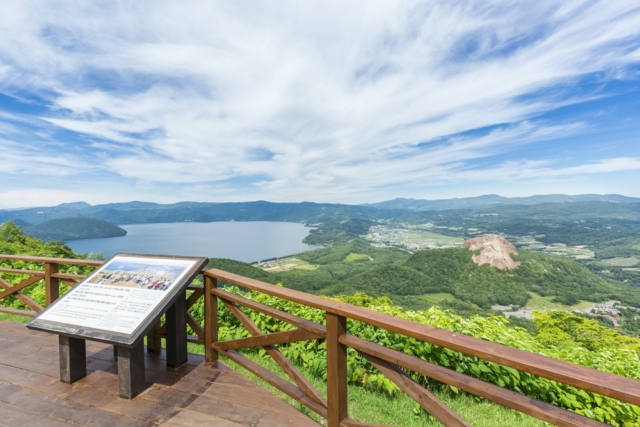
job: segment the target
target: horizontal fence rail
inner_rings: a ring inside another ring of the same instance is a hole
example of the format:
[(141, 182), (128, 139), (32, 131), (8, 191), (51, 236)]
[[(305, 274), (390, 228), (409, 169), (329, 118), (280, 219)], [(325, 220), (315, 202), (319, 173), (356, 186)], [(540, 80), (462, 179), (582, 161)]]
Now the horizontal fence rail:
[[(187, 298), (187, 325), (196, 334), (188, 337), (189, 342), (204, 345), (206, 362), (213, 363), (222, 354), (327, 420), (329, 427), (376, 426), (349, 419), (347, 407), (347, 347), (354, 350), (435, 418), (446, 426), (466, 426), (470, 425), (407, 373), (413, 372), (559, 426), (602, 426), (606, 424), (505, 388), (352, 335), (347, 328), (347, 318), (356, 321), (531, 374), (635, 405), (640, 405), (640, 381), (627, 378), (407, 320), (353, 305), (273, 285), (216, 269), (205, 269), (202, 273), (204, 285), (189, 284)], [(60, 296), (60, 283), (74, 286), (86, 276), (60, 272), (60, 266), (98, 267), (102, 261), (0, 255), (0, 261), (37, 263), (41, 270), (31, 270), (9, 267), (0, 267), (0, 275), (19, 275), (23, 279), (15, 285), (0, 277), (0, 300), (12, 295), (31, 310), (22, 310), (0, 306), (0, 312), (17, 315), (33, 317)], [(327, 356), (327, 395), (326, 399), (279, 349), (278, 345), (311, 340), (325, 340)], [(218, 286), (220, 281), (323, 311), (326, 317), (324, 326), (233, 293)], [(250, 336), (229, 340), (218, 340), (218, 307), (220, 302), (248, 332)], [(286, 380), (243, 355), (241, 349), (262, 348), (282, 369), (291, 381)], [(291, 325), (293, 329), (265, 334), (246, 313), (246, 309), (258, 312)], [(167, 326), (159, 323), (147, 335), (148, 351), (160, 350)], [(40, 282), (45, 288), (45, 305), (41, 305), (21, 291)], [(204, 326), (200, 324), (189, 311), (200, 299), (204, 297)]]

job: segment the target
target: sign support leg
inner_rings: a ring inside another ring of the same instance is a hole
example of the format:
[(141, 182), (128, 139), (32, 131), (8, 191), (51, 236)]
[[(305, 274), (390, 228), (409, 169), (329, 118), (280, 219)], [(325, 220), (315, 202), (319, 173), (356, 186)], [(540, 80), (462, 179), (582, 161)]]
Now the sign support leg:
[(186, 322), (186, 292), (182, 292), (174, 304), (170, 307), (166, 313), (166, 352), (167, 366), (177, 368), (187, 362), (187, 345)]
[(86, 351), (85, 340), (83, 339), (59, 335), (59, 347), (60, 369), (60, 381), (65, 383), (70, 384), (86, 376)]
[(126, 399), (132, 399), (146, 388), (145, 377), (144, 354), (144, 344), (142, 340), (132, 348), (121, 346), (117, 346), (117, 359), (119, 392), (119, 396)]

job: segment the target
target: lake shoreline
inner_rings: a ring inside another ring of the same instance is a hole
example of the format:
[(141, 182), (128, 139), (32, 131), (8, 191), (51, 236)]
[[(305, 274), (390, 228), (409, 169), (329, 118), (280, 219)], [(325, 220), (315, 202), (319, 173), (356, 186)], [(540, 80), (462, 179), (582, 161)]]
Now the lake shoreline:
[(183, 222), (128, 224), (117, 225), (127, 231), (126, 236), (109, 237), (93, 239), (75, 239), (64, 242), (77, 253), (103, 253), (106, 259), (119, 252), (127, 253), (141, 253), (163, 255), (204, 256), (212, 258), (226, 258), (253, 263), (303, 252), (321, 247), (317, 245), (311, 245), (301, 242), (313, 229), (300, 223), (272, 221), (234, 221), (192, 222)]

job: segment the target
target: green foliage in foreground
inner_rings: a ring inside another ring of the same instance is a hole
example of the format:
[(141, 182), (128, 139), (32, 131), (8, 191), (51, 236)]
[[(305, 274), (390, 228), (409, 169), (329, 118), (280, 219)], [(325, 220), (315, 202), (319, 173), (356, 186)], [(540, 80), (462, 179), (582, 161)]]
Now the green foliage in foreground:
[[(44, 242), (31, 236), (25, 236), (20, 228), (8, 221), (7, 223), (0, 225), (0, 253), (46, 257), (78, 259), (82, 257), (75, 253), (67, 246), (60, 242)], [(45, 291), (44, 286), (41, 282), (24, 288), (21, 292), (28, 296), (41, 305), (45, 304)], [(0, 267), (30, 270), (43, 270), (43, 263), (16, 261), (0, 260)], [(0, 300), (2, 306), (26, 310), (31, 309), (12, 295)], [(60, 272), (78, 274), (88, 274), (94, 268), (79, 266), (61, 266)], [(30, 276), (1, 273), (0, 277), (12, 285), (17, 284)], [(64, 292), (69, 288), (65, 285), (61, 285), (61, 291)]]
[[(402, 318), (468, 335), (635, 379), (640, 379), (640, 340), (622, 336), (588, 319), (558, 312), (539, 315), (536, 320), (538, 335), (518, 327), (511, 327), (507, 318), (473, 316), (467, 319), (436, 307), (421, 311), (404, 311), (391, 303), (388, 298), (373, 298), (360, 293), (352, 296), (343, 296), (336, 299)], [(349, 320), (348, 325), (349, 332), (354, 335), (498, 385), (617, 426), (639, 426), (640, 407), (628, 404), (496, 364), (358, 322)], [(400, 393), (393, 383), (379, 373), (351, 348), (348, 354), (348, 384), (363, 386), (392, 397)], [(323, 340), (307, 342), (299, 342), (280, 347), (285, 356), (321, 377), (326, 377), (326, 347)], [(233, 292), (238, 293), (264, 304), (319, 323), (324, 323), (324, 315), (321, 311), (255, 292), (243, 292), (236, 288), (228, 288)], [(221, 340), (245, 337), (250, 335), (221, 304), (218, 312), (220, 321), (219, 336)], [(292, 329), (293, 326), (249, 310), (248, 315), (266, 333)], [(438, 390), (449, 387), (415, 374), (416, 380)], [(193, 314), (198, 318), (203, 319), (203, 307), (201, 301)], [(458, 394), (459, 390), (449, 386), (452, 392)], [(262, 348), (257, 354), (264, 355)]]
[(14, 254), (49, 257), (72, 258), (80, 258), (69, 247), (59, 242), (45, 242), (31, 236), (25, 236), (22, 230), (11, 222), (6, 222), (0, 226), (0, 253), (7, 254)]

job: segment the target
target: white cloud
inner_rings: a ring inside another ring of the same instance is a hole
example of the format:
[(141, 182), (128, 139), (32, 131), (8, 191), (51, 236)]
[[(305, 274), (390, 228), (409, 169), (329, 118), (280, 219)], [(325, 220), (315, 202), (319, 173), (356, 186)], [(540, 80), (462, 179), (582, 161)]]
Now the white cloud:
[[(528, 144), (585, 131), (589, 124), (570, 122), (552, 123), (534, 117), (559, 107), (603, 95), (599, 92), (576, 90), (577, 82), (586, 75), (600, 72), (604, 81), (632, 77), (640, 59), (640, 10), (634, 1), (433, 2), (208, 2), (111, 2), (98, 5), (81, 2), (5, 2), (0, 5), (0, 24), (0, 59), (0, 93), (33, 93), (51, 102), (52, 110), (29, 119), (52, 139), (56, 129), (71, 131), (86, 136), (86, 156), (100, 155), (100, 166), (125, 178), (147, 183), (200, 183), (212, 193), (228, 195), (220, 187), (225, 180), (262, 178), (260, 182), (241, 191), (271, 199), (320, 197), (361, 192), (373, 194), (383, 186), (422, 186), (476, 176), (500, 176), (505, 169), (521, 167), (526, 161), (506, 163), (500, 158)], [(5, 173), (26, 173), (24, 150), (9, 146), (2, 160)], [(469, 131), (499, 125), (493, 132), (452, 137)], [(589, 174), (598, 170), (577, 166), (564, 173)], [(69, 161), (69, 155), (54, 155), (52, 165)], [(495, 157), (494, 166), (477, 166), (474, 162)], [(40, 167), (40, 174), (59, 174), (57, 167)], [(72, 158), (82, 164), (91, 162), (91, 157)], [(34, 158), (42, 165), (50, 152)], [(559, 173), (536, 166), (532, 171)], [(56, 137), (61, 144), (79, 144)], [(603, 160), (609, 166), (620, 160)]]

